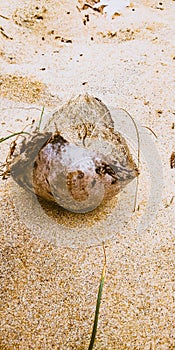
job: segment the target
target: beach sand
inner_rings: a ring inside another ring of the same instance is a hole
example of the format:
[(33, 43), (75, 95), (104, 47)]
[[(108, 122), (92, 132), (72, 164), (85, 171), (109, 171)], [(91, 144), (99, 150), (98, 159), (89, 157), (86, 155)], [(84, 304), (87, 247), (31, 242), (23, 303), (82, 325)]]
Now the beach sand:
[[(88, 93), (99, 98), (111, 109), (122, 108), (128, 111), (138, 124), (142, 143), (142, 161), (136, 212), (132, 207), (135, 185), (134, 181), (121, 195), (102, 208), (81, 217), (45, 204), (39, 204), (38, 200), (17, 186), (10, 178), (6, 180), (0, 179), (1, 215), (0, 255), (1, 277), (1, 298), (0, 349), (13, 350), (43, 349), (80, 350), (88, 349), (92, 328), (98, 290), (104, 259), (102, 244), (104, 240), (107, 259), (107, 267), (99, 318), (98, 330), (94, 349), (105, 350), (173, 350), (175, 346), (175, 232), (173, 226), (175, 219), (175, 169), (170, 167), (170, 157), (175, 148), (175, 32), (174, 23), (175, 1), (135, 1), (112, 20), (90, 8), (82, 10), (83, 1), (17, 0), (7, 1), (1, 0), (0, 11), (0, 118), (1, 138), (22, 130), (29, 124), (37, 125), (44, 105), (43, 120), (47, 119), (67, 100), (80, 94)], [(12, 139), (1, 143), (1, 163), (5, 162)]]

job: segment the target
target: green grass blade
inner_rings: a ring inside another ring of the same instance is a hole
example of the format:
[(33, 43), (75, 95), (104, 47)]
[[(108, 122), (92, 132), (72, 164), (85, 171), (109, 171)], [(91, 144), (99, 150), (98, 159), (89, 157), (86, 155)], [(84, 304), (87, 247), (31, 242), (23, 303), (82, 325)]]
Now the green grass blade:
[(40, 130), (41, 125), (44, 112), (45, 107), (43, 106), (41, 113), (39, 123), (37, 128), (39, 132)]
[(31, 135), (29, 133), (21, 131), (21, 132), (14, 133), (4, 138), (4, 137), (0, 139), (0, 143), (5, 141), (13, 137), (19, 135), (24, 134)]
[(88, 349), (88, 350), (92, 350), (94, 345), (95, 340), (97, 331), (98, 321), (100, 307), (102, 295), (103, 288), (105, 279), (106, 265), (106, 254), (104, 245), (103, 244), (104, 256), (104, 263), (103, 267), (102, 274), (99, 287), (97, 299), (96, 306), (94, 321), (92, 333), (90, 343)]

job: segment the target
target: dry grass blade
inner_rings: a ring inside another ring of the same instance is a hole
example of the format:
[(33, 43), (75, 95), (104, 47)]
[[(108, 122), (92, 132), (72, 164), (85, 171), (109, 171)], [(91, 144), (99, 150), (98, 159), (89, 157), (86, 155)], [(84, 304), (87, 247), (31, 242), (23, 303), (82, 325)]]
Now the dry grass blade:
[[(137, 145), (138, 143), (137, 150), (137, 158), (138, 168), (139, 174), (140, 172), (140, 137), (138, 128), (136, 123), (134, 119), (126, 110), (122, 108), (122, 109), (129, 117), (134, 125), (136, 131), (137, 139)], [(136, 182), (137, 180), (135, 195), (134, 203), (134, 207), (133, 212), (137, 211), (136, 210), (137, 202), (138, 193), (139, 183), (139, 178), (137, 175)]]
[(148, 126), (144, 126), (144, 128), (148, 129), (155, 137), (157, 139), (158, 138), (154, 131), (149, 127)]

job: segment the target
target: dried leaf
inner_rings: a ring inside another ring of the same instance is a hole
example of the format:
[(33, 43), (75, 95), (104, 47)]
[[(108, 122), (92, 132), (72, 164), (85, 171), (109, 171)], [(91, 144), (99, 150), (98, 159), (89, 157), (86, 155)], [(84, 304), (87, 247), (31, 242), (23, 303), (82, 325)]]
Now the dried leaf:
[(171, 169), (175, 168), (175, 152), (172, 152), (170, 159), (170, 165)]

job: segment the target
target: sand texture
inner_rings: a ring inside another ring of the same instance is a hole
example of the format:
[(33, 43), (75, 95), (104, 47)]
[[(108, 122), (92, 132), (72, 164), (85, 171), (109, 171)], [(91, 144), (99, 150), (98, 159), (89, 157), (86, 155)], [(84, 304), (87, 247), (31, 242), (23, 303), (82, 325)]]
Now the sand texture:
[[(99, 319), (97, 336), (94, 349), (105, 350), (175, 350), (175, 175), (174, 163), (169, 164), (171, 155), (175, 150), (175, 1), (135, 1), (112, 19), (90, 8), (82, 10), (84, 1), (24, 0), (0, 0), (0, 138), (38, 125), (43, 106), (44, 112), (41, 128), (46, 124), (52, 115), (68, 100), (81, 94), (88, 93), (102, 100), (116, 117), (116, 108), (122, 108), (130, 113), (138, 125), (141, 151), (139, 185), (136, 212), (133, 208), (136, 182), (132, 181), (122, 193), (89, 214), (74, 214), (44, 202), (22, 189), (9, 177), (4, 181), (0, 175), (1, 218), (0, 227), (0, 271), (1, 275), (0, 292), (0, 350), (51, 350), (88, 350), (92, 328), (99, 284), (104, 257), (102, 244), (104, 240), (107, 258), (107, 268)], [(132, 122), (124, 112), (115, 120), (116, 126), (125, 136), (133, 151), (133, 156), (137, 155), (137, 138)], [(13, 138), (0, 143), (0, 156), (1, 166), (5, 163)], [(86, 1), (92, 6), (96, 1)]]

